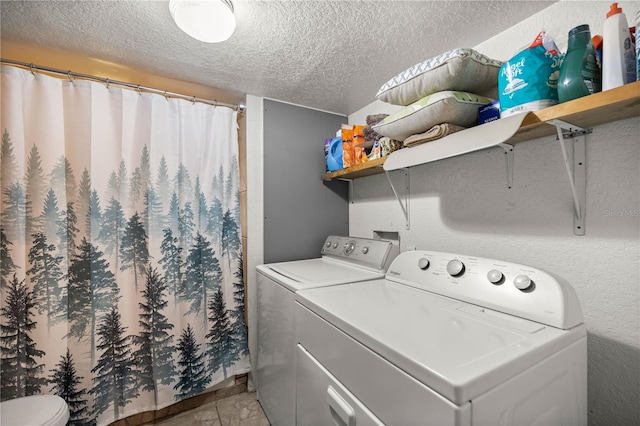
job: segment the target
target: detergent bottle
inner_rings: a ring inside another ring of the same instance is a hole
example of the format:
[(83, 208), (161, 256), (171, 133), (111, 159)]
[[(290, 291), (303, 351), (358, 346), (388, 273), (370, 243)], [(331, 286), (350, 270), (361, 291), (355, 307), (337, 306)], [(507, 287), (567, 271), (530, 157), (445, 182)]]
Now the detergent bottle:
[(336, 138), (332, 139), (329, 147), (329, 151), (327, 157), (327, 167), (330, 172), (332, 172), (343, 168), (343, 162), (342, 155), (343, 157), (342, 140), (341, 136)]
[(564, 102), (601, 91), (601, 74), (596, 58), (593, 44), (591, 37), (589, 25), (579, 25), (569, 31), (568, 38), (568, 49), (560, 69), (558, 84), (558, 92), (559, 102)]
[(629, 63), (633, 57), (630, 52), (634, 48), (631, 44), (631, 34), (627, 22), (626, 17), (617, 3), (612, 3), (603, 27), (603, 58), (602, 73), (603, 77), (602, 86), (602, 90), (608, 90), (625, 84), (634, 81), (630, 76), (635, 73), (635, 60), (631, 63)]

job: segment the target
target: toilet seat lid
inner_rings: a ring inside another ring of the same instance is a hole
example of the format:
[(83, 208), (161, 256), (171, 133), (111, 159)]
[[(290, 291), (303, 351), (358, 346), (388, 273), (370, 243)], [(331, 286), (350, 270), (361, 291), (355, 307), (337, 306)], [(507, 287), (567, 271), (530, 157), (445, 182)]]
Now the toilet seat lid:
[(63, 399), (55, 395), (35, 395), (33, 396), (18, 398), (2, 402), (0, 408), (1, 425), (41, 425), (45, 426), (62, 425), (66, 424), (69, 416), (67, 404)]

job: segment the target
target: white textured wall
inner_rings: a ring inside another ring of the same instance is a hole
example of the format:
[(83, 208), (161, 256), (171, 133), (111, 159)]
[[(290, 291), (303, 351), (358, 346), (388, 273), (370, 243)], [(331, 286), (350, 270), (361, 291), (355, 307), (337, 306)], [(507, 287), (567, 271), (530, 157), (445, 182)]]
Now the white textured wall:
[[(350, 213), (350, 234), (371, 238), (373, 230), (395, 230), (400, 232), (402, 250), (411, 247), (461, 253), (508, 260), (547, 269), (567, 279), (578, 292), (588, 330), (588, 392), (590, 425), (640, 424), (640, 119), (635, 118), (596, 127), (587, 140), (587, 191), (586, 236), (574, 236), (572, 222), (573, 210), (570, 191), (558, 143), (553, 136), (516, 145), (513, 189), (506, 189), (506, 173), (502, 151), (496, 148), (412, 168), (410, 172), (411, 199), (410, 204), (411, 230), (404, 230), (404, 218), (384, 174), (355, 180)], [(584, 2), (564, 1), (553, 6), (476, 47), (480, 52), (505, 61), (518, 49), (531, 42), (542, 27), (553, 34), (560, 46), (565, 49), (567, 31), (578, 24), (589, 23), (593, 34), (600, 33), (609, 2)], [(366, 115), (381, 112), (379, 104), (374, 104), (350, 116), (350, 122), (363, 122)], [(629, 18), (640, 8), (640, 2), (619, 2)], [(394, 172), (394, 181), (402, 188), (401, 172)]]

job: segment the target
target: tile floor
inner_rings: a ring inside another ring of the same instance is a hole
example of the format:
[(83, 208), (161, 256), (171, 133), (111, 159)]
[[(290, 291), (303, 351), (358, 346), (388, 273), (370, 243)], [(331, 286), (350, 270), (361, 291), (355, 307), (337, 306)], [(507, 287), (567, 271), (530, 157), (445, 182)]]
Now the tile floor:
[(157, 425), (162, 426), (268, 426), (270, 425), (262, 409), (257, 401), (255, 392), (245, 392), (228, 397), (204, 404), (200, 406), (173, 416), (158, 420), (153, 423), (147, 423), (143, 426)]

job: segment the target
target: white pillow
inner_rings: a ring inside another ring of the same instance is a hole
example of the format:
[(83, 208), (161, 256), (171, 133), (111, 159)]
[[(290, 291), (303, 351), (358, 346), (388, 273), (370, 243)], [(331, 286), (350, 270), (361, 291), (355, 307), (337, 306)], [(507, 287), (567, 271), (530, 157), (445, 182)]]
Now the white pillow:
[(453, 91), (444, 91), (427, 96), (386, 118), (371, 128), (381, 135), (402, 141), (412, 135), (424, 132), (438, 124), (449, 123), (464, 127), (471, 127), (477, 124), (478, 108), (483, 105), (490, 103), (492, 99), (470, 93)]
[(466, 48), (458, 48), (427, 60), (415, 65), (386, 82), (379, 90), (376, 96), (377, 99), (393, 104), (406, 106), (430, 94), (447, 90), (467, 91), (484, 95), (493, 98), (497, 98), (497, 90), (498, 72), (503, 62), (491, 59), (472, 49)]

